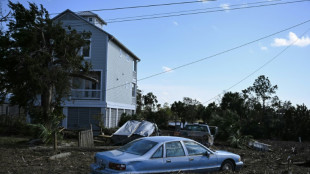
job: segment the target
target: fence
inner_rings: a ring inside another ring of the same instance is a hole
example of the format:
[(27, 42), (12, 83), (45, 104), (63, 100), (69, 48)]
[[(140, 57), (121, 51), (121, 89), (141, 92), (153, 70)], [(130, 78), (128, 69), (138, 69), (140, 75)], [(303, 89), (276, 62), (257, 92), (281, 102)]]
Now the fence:
[(91, 128), (90, 130), (87, 130), (79, 132), (79, 147), (94, 147), (93, 133)]

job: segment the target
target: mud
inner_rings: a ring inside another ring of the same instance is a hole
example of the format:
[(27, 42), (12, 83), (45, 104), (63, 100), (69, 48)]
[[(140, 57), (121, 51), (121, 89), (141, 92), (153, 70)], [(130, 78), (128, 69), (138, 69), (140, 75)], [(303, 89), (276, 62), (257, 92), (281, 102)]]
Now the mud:
[[(24, 141), (15, 141), (7, 143), (7, 139), (0, 142), (0, 152), (1, 156), (0, 161), (0, 173), (15, 174), (25, 174), (29, 173), (33, 174), (46, 173), (52, 174), (56, 173), (79, 173), (84, 174), (89, 173), (89, 166), (93, 161), (94, 154), (98, 151), (104, 150), (99, 148), (89, 149), (80, 149), (76, 147), (76, 142), (67, 143), (62, 145), (61, 146), (57, 153), (71, 152), (71, 156), (54, 160), (48, 158), (56, 154), (50, 146), (30, 146)], [(245, 149), (240, 149), (229, 147), (226, 143), (220, 142), (216, 142), (212, 149), (217, 149), (226, 150), (241, 155), (244, 166), (239, 173), (249, 173), (254, 174), (258, 173), (271, 174), (288, 173), (290, 172), (294, 174), (310, 174), (310, 168), (309, 164), (310, 158), (310, 143), (306, 143), (264, 140), (259, 141), (271, 145), (272, 151), (267, 151), (265, 152), (247, 148)]]

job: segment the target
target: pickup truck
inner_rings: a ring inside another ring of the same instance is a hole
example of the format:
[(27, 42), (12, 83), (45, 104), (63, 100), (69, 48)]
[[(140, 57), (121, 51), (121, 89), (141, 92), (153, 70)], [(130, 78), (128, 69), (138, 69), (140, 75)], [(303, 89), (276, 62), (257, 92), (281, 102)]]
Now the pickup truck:
[(194, 139), (199, 142), (209, 147), (213, 145), (215, 136), (217, 133), (218, 127), (214, 126), (209, 126), (206, 124), (187, 124), (184, 128), (179, 131), (179, 136), (186, 137)]

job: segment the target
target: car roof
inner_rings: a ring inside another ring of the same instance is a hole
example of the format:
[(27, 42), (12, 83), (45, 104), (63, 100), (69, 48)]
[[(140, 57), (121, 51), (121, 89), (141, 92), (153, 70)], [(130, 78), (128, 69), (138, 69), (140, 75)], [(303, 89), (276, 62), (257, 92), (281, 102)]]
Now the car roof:
[(172, 136), (153, 136), (149, 137), (145, 137), (141, 139), (148, 140), (156, 142), (160, 142), (158, 143), (163, 142), (178, 141), (194, 141), (192, 140), (187, 138)]

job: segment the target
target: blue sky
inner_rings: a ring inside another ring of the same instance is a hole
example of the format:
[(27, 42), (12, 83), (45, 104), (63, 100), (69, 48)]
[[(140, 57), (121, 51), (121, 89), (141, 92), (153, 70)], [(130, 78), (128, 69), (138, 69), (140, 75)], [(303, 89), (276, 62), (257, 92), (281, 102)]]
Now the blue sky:
[[(114, 18), (137, 16), (188, 10), (212, 8), (222, 9), (225, 11), (192, 15), (126, 22), (110, 23), (103, 29), (117, 38), (142, 60), (138, 65), (138, 79), (142, 78), (211, 56), (303, 22), (309, 20), (310, 2), (303, 2), (254, 8), (231, 10), (236, 7), (250, 7), (250, 3), (263, 2), (259, 4), (292, 2), (293, 0), (272, 1), (262, 0), (218, 0), (209, 2), (203, 1), (189, 4), (133, 9), (109, 11), (95, 11), (100, 17), (107, 21)], [(229, 91), (238, 92), (252, 85), (255, 79), (260, 75), (268, 76), (273, 85), (278, 85), (277, 94), (282, 101), (288, 100), (295, 104), (305, 104), (310, 108), (310, 31), (303, 35), (310, 27), (310, 22), (240, 48), (161, 75), (138, 82), (138, 86), (144, 93), (152, 92), (157, 96), (160, 103), (168, 102), (170, 104), (185, 97), (190, 97), (206, 104), (213, 101), (217, 102), (219, 98), (213, 98), (252, 73), (257, 69), (273, 58), (289, 45), (290, 47), (274, 60), (230, 90)], [(58, 13), (68, 9), (75, 11), (79, 11), (154, 4), (180, 2), (175, 0), (164, 1), (160, 0), (132, 0), (128, 1), (114, 0), (81, 1), (71, 0), (37, 0), (32, 2), (42, 4), (51, 13)], [(3, 13), (8, 12), (7, 1), (2, 0)], [(23, 5), (27, 5), (27, 1), (20, 1)]]

